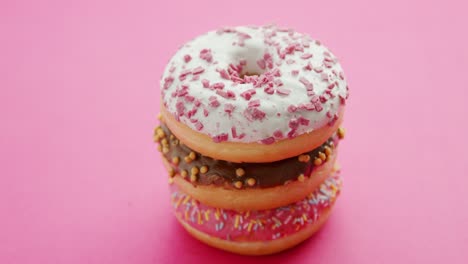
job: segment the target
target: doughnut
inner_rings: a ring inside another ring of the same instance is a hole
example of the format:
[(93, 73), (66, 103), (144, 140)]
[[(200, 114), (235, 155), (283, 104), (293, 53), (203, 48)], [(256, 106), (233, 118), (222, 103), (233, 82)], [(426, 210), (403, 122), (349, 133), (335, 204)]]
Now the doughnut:
[(241, 254), (252, 255), (270, 254), (290, 248), (311, 236), (328, 218), (341, 186), (337, 161), (338, 146), (345, 133), (342, 123), (349, 90), (341, 65), (329, 49), (316, 40), (293, 30), (270, 25), (261, 27), (251, 26), (224, 28), (204, 34), (183, 45), (168, 62), (160, 82), (161, 89), (160, 124), (154, 129), (154, 140), (158, 145), (164, 165), (168, 172), (174, 211), (179, 222), (195, 238), (214, 247)]
[(268, 210), (252, 211), (238, 211), (216, 208), (205, 205), (183, 192), (180, 192), (176, 185), (172, 188), (171, 201), (178, 220), (186, 230), (200, 240), (212, 246), (236, 253), (248, 255), (260, 255), (274, 253), (290, 248), (301, 242), (318, 230), (328, 217), (330, 211), (340, 191), (341, 183), (338, 172), (327, 178), (318, 188), (303, 199), (295, 203), (286, 206)]

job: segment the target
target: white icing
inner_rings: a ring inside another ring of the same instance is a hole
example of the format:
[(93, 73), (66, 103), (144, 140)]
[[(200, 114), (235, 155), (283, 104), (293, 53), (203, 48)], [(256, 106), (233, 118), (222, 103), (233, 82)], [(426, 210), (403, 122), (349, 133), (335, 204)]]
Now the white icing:
[[(302, 117), (311, 122), (300, 125), (292, 136), (296, 136), (307, 133), (327, 125), (335, 118), (348, 95), (347, 84), (344, 79), (342, 69), (335, 57), (327, 48), (305, 35), (291, 31), (281, 31), (274, 27), (237, 27), (227, 31), (212, 31), (198, 37), (181, 47), (168, 63), (161, 81), (162, 101), (166, 109), (180, 121), (196, 131), (214, 137), (224, 133), (228, 135), (227, 141), (238, 142), (260, 142), (266, 138), (273, 137), (277, 140), (282, 139), (273, 135), (275, 131), (280, 130), (285, 139), (291, 130), (289, 123), (291, 119)], [(252, 83), (238, 83), (222, 78), (219, 70), (223, 69), (227, 70), (230, 64), (238, 65), (241, 60), (246, 60), (247, 64), (241, 73), (263, 73), (272, 69), (263, 70), (256, 62), (262, 59), (266, 52), (272, 55), (274, 65), (273, 69), (278, 68), (282, 76), (273, 78), (282, 82), (282, 86), (274, 85), (272, 89), (285, 88), (291, 91), (289, 95), (283, 95), (276, 92), (270, 95), (264, 91), (265, 85), (256, 89)], [(299, 79), (306, 78), (313, 86), (314, 93), (318, 96), (325, 96), (328, 100), (321, 104), (322, 110), (298, 110), (294, 112), (287, 111), (290, 105), (311, 104), (311, 97), (307, 95), (306, 87)], [(261, 105), (256, 108), (266, 114), (263, 119), (249, 120), (244, 113), (249, 103), (259, 98)], [(209, 80), (210, 85), (214, 83), (223, 83), (224, 87), (221, 91), (231, 90), (235, 95), (235, 99), (228, 99), (218, 95), (216, 90), (203, 87), (202, 79)], [(296, 50), (293, 54), (286, 54), (283, 60), (278, 53), (276, 46), (268, 44), (275, 41), (283, 52), (290, 43), (298, 43)], [(183, 70), (192, 70), (201, 66), (205, 71), (199, 75), (199, 80), (191, 81), (195, 74), (188, 74), (185, 80), (178, 79)], [(192, 96), (202, 103), (195, 114), (189, 118), (187, 112), (196, 106), (185, 97)], [(204, 49), (210, 49), (212, 56), (211, 62), (201, 58), (199, 53)], [(172, 96), (183, 85), (188, 85), (188, 92), (186, 96)], [(240, 94), (248, 89), (255, 89), (256, 94), (252, 95), (251, 100), (246, 100)], [(335, 63), (326, 67), (324, 52), (328, 52)], [(243, 40), (244, 46), (239, 45), (239, 32), (247, 34), (252, 37)], [(215, 108), (211, 106), (209, 98), (214, 95), (221, 106)], [(225, 107), (227, 103), (234, 105), (234, 110), (230, 113), (225, 112)], [(332, 82), (336, 86), (331, 90), (332, 98), (325, 92)], [(177, 104), (185, 106), (182, 116), (178, 113)], [(324, 72), (304, 69), (310, 63), (312, 69), (322, 68)], [(171, 85), (167, 85), (165, 80), (169, 77), (174, 79)], [(186, 63), (183, 57), (190, 54), (191, 60)], [(300, 71), (297, 76), (292, 75), (293, 70)], [(205, 118), (203, 109), (208, 110), (209, 114)], [(232, 127), (235, 127), (237, 138), (232, 133)], [(288, 64), (288, 60), (294, 60), (296, 63)], [(276, 34), (270, 38), (266, 37), (274, 32)], [(324, 74), (328, 76), (328, 80), (323, 80)], [(312, 58), (307, 58), (306, 54), (312, 54)], [(242, 139), (238, 136), (242, 134), (246, 134)]]

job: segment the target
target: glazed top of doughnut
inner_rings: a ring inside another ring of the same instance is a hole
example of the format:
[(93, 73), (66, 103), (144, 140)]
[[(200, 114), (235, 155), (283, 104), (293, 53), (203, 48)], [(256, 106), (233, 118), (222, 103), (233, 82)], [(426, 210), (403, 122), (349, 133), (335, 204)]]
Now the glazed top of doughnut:
[(338, 117), (338, 113), (348, 96), (348, 89), (342, 69), (336, 58), (325, 46), (306, 35), (273, 26), (243, 27), (227, 28), (209, 32), (194, 39), (180, 48), (167, 65), (161, 80), (162, 100), (164, 106), (176, 119), (194, 130), (209, 136), (216, 142), (228, 141), (237, 142), (260, 142), (266, 144), (271, 144), (278, 140), (295, 137), (333, 123)]

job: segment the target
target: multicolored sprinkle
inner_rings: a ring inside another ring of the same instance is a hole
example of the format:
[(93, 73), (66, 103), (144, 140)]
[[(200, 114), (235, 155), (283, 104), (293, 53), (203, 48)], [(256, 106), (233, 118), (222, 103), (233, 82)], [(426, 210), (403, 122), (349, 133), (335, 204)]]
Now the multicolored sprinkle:
[(321, 212), (332, 205), (339, 194), (342, 183), (339, 172), (336, 172), (328, 178), (312, 193), (304, 199), (296, 203), (290, 205), (269, 210), (239, 212), (232, 210), (226, 210), (207, 206), (180, 191), (175, 184), (171, 185), (172, 194), (171, 199), (177, 217), (194, 228), (208, 234), (222, 239), (236, 241), (266, 241), (278, 239), (293, 234), (318, 221), (321, 216)]

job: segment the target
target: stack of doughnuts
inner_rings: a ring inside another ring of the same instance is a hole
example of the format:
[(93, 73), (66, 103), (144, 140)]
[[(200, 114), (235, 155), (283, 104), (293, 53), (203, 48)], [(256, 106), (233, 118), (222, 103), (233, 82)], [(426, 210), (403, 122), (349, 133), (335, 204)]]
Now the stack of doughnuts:
[(159, 126), (155, 129), (154, 138), (162, 155), (164, 164), (168, 171), (172, 203), (177, 219), (188, 232), (196, 238), (214, 247), (241, 254), (252, 255), (272, 254), (294, 246), (308, 238), (321, 227), (328, 217), (341, 188), (341, 180), (336, 162), (338, 142), (345, 135), (341, 126), (345, 104), (348, 97), (348, 88), (342, 69), (335, 56), (321, 43), (295, 31), (274, 26), (225, 28), (204, 34), (182, 46), (168, 63), (161, 80), (162, 100)]

